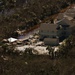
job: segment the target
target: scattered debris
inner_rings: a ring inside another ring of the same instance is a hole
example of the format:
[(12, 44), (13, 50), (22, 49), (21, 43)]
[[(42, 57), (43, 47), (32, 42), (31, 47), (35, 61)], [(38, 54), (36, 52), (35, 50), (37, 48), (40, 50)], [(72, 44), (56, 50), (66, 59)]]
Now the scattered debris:
[(26, 65), (28, 65), (28, 62), (25, 62)]

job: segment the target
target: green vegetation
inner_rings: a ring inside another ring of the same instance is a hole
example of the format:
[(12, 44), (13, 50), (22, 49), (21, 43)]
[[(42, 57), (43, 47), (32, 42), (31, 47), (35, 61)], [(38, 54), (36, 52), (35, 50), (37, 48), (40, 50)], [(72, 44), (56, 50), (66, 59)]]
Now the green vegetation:
[(73, 35), (71, 35), (67, 40), (66, 38), (65, 45), (63, 43), (60, 47), (60, 55), (64, 57), (74, 57), (75, 53), (74, 55), (75, 51), (74, 49), (75, 47), (75, 36)]

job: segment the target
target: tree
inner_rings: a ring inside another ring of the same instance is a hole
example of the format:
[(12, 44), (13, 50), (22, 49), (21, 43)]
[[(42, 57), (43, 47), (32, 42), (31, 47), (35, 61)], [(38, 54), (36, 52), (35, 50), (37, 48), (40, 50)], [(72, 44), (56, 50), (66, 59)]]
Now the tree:
[(48, 46), (47, 49), (49, 51), (49, 55), (50, 55), (53, 60), (54, 58), (54, 49), (51, 48), (53, 47)]
[(26, 48), (25, 52), (23, 53), (31, 55), (33, 54), (32, 51), (34, 49), (30, 48)]

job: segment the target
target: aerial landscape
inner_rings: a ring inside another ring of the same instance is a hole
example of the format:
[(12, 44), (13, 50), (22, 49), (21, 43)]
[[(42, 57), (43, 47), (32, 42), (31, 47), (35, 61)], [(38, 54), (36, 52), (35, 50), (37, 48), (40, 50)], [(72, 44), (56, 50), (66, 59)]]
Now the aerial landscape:
[(75, 75), (75, 0), (0, 0), (0, 75)]

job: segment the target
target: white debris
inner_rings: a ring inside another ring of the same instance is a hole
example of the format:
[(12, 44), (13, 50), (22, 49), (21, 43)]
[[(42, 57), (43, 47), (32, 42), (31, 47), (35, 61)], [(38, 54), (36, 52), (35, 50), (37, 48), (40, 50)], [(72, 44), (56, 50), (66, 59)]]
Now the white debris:
[(25, 62), (26, 66), (28, 63), (29, 62)]
[(59, 49), (59, 47), (55, 47), (54, 50), (54, 52), (57, 52)]
[(40, 37), (37, 35), (35, 35), (34, 38), (37, 39)]
[(29, 37), (30, 39), (33, 38), (33, 35), (30, 35)]
[(62, 45), (63, 43), (64, 42), (60, 42), (59, 45)]
[(18, 40), (16, 39), (11, 37), (11, 38), (8, 39), (9, 42), (14, 42)]
[(40, 46), (34, 46), (32, 45), (28, 46), (30, 45), (26, 45), (21, 47), (16, 47), (15, 50), (23, 51), (23, 53), (26, 49), (27, 48), (32, 48), (33, 49), (32, 52), (33, 54), (42, 55), (48, 55), (49, 51), (45, 49), (48, 47)]
[(49, 51), (45, 49), (47, 48), (45, 47), (38, 46), (34, 48), (33, 53), (33, 54), (44, 55), (48, 55), (49, 53)]
[(38, 42), (35, 44), (36, 46), (44, 44), (43, 42)]
[(6, 57), (2, 59), (5, 60), (5, 61), (9, 59)]
[(61, 44), (66, 45), (65, 41), (66, 43), (66, 39), (64, 40), (63, 41), (59, 43), (59, 45), (63, 45)]
[(16, 47), (15, 50), (23, 51), (23, 52), (28, 48), (34, 48), (34, 46), (30, 45), (24, 45), (26, 46)]
[(37, 42), (37, 39), (33, 39), (31, 40), (29, 41), (33, 43)]

